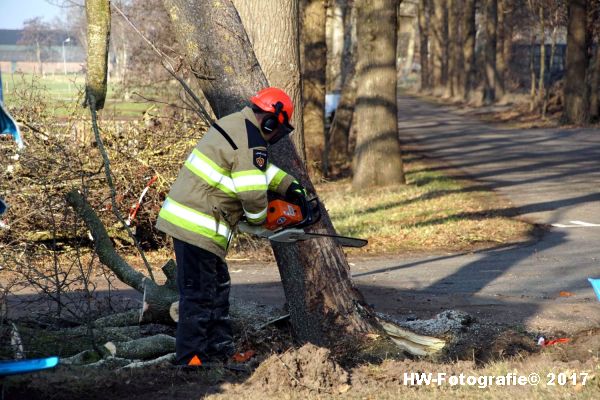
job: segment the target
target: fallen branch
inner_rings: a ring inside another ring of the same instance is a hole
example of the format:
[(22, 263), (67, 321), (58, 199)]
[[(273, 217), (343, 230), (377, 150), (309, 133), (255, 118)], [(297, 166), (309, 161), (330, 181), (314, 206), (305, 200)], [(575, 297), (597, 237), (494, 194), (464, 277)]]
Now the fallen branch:
[(175, 351), (175, 338), (171, 336), (162, 334), (152, 336), (124, 342), (108, 342), (103, 345), (101, 352), (105, 355), (133, 360), (146, 359), (155, 358)]

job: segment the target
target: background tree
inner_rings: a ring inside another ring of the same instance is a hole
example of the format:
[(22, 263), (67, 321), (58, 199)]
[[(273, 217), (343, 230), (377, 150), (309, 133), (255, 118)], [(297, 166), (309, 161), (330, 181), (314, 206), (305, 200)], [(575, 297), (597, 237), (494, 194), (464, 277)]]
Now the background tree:
[(442, 89), (442, 87), (446, 85), (447, 81), (448, 51), (447, 53), (448, 32), (447, 17), (447, 4), (446, 0), (432, 0), (432, 6), (430, 10), (431, 14), (430, 20), (431, 24), (432, 40), (431, 44), (432, 80), (433, 88), (438, 94)]
[(476, 59), (475, 47), (476, 39), (476, 0), (465, 0), (464, 5), (462, 25), (463, 43), (462, 50), (464, 63), (462, 68), (459, 69), (462, 76), (460, 80), (464, 86), (463, 98), (468, 101), (470, 100), (475, 87)]
[[(319, 344), (333, 344), (346, 334), (354, 339), (366, 332), (372, 331), (377, 325), (365, 304), (361, 294), (356, 290), (350, 278), (349, 267), (341, 248), (332, 239), (302, 241), (294, 244), (274, 244), (273, 248), (282, 279), (295, 336), (301, 341), (308, 341)], [(230, 0), (214, 2), (175, 0), (165, 0), (164, 5), (171, 18), (176, 35), (186, 52), (186, 58), (197, 75), (207, 77), (198, 81), (217, 118), (236, 111), (247, 104), (247, 99), (257, 91), (267, 85), (267, 80), (257, 61), (238, 14)], [(272, 152), (274, 162), (297, 177), (309, 191), (315, 193), (303, 163), (289, 140), (282, 140)], [(323, 216), (313, 229), (322, 232), (332, 232), (333, 228), (326, 210), (321, 208)]]
[(49, 46), (56, 40), (56, 32), (51, 30), (51, 25), (43, 21), (40, 17), (28, 19), (23, 22), (23, 32), (18, 44), (30, 45), (33, 48), (38, 66), (38, 73), (44, 76), (43, 62), (47, 55)]
[(484, 54), (485, 63), (484, 64), (484, 85), (483, 98), (484, 104), (489, 104), (496, 101), (497, 71), (496, 68), (496, 38), (497, 16), (497, 0), (485, 0), (485, 26), (486, 38)]
[(397, 125), (396, 80), (396, 35), (397, 17), (395, 0), (357, 1), (358, 25), (358, 43), (356, 121), (358, 135), (354, 159), (354, 174), (352, 186), (356, 190), (376, 186), (405, 183)]
[(430, 64), (429, 59), (430, 56), (429, 51), (430, 14), (431, 0), (420, 0), (418, 10), (419, 41), (420, 57), (420, 64), (421, 68), (420, 73), (420, 89), (424, 91), (430, 88), (431, 79), (429, 65)]
[(566, 75), (564, 89), (564, 102), (563, 121), (569, 123), (586, 124), (589, 120), (589, 90), (585, 79), (589, 61), (589, 53), (590, 37), (587, 23), (589, 8), (589, 0), (570, 0), (568, 8), (567, 47), (566, 66)]
[(301, 50), (303, 75), (302, 79), (304, 102), (303, 116), (304, 120), (304, 134), (306, 150), (306, 161), (309, 172), (314, 181), (323, 175), (323, 163), (325, 144), (325, 86), (327, 53), (326, 40), (326, 9), (324, 0), (302, 0), (301, 4), (302, 8), (301, 39), (302, 46)]

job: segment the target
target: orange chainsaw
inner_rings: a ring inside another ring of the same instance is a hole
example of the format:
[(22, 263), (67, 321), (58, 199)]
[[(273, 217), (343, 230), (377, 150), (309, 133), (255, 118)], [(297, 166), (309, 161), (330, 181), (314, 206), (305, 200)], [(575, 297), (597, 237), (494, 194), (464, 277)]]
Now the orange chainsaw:
[(320, 203), (317, 197), (310, 200), (302, 197), (296, 202), (292, 202), (279, 196), (272, 195), (268, 204), (266, 224), (259, 226), (254, 226), (250, 225), (245, 222), (241, 222), (239, 226), (240, 231), (253, 234), (276, 242), (291, 243), (298, 241), (327, 237), (333, 238), (341, 245), (347, 247), (362, 247), (368, 244), (368, 240), (331, 234), (308, 232), (304, 229), (318, 222), (321, 218), (320, 207)]

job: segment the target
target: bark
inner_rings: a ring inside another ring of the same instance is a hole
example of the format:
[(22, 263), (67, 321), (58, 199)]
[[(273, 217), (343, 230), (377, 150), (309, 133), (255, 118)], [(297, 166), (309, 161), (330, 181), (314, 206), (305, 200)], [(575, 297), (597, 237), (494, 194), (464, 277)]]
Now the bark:
[(349, 3), (354, 0), (330, 0), (327, 9), (326, 23), (327, 57), (327, 92), (338, 92), (342, 90), (343, 77), (342, 77), (345, 28), (344, 23), (344, 15)]
[(497, 15), (497, 0), (485, 0), (485, 28), (486, 32), (485, 55), (485, 83), (483, 97), (484, 104), (490, 104), (496, 101), (497, 78), (496, 59), (496, 37)]
[(530, 89), (530, 112), (535, 108), (536, 86), (536, 78), (534, 60), (535, 36), (532, 29), (530, 40), (529, 64), (530, 74), (530, 82), (531, 80)]
[(355, 80), (354, 69), (345, 79), (340, 101), (337, 108), (328, 134), (326, 140), (326, 146), (324, 164), (325, 172), (326, 170), (329, 177), (334, 167), (339, 167), (350, 159), (350, 134), (354, 113), (356, 98), (356, 78)]
[(507, 8), (507, 0), (497, 0), (497, 25), (496, 32), (497, 30), (496, 41), (496, 69), (497, 73), (496, 86), (496, 96), (499, 100), (505, 95), (505, 83), (507, 64), (506, 64), (504, 47), (505, 43)]
[(564, 89), (564, 98), (565, 104), (562, 118), (564, 122), (569, 123), (584, 124), (589, 122), (589, 91), (586, 82), (586, 72), (588, 67), (589, 61), (588, 49), (590, 40), (589, 33), (587, 29), (587, 17), (589, 4), (588, 0), (571, 0), (568, 7), (569, 11), (567, 35), (566, 75)]
[(356, 81), (355, 77), (356, 61), (356, 46), (357, 42), (356, 27), (357, 16), (353, 1), (348, 1), (344, 10), (344, 46), (342, 72), (343, 80), (340, 101), (336, 110), (325, 138), (324, 167), (325, 173), (329, 176), (336, 175), (345, 164), (351, 159), (350, 145), (350, 134), (353, 120), (356, 91)]
[(543, 5), (540, 4), (538, 10), (538, 16), (540, 40), (540, 61), (539, 70), (538, 89), (536, 102), (537, 106), (541, 106), (542, 101), (545, 96), (545, 86), (546, 64), (545, 34), (545, 18)]
[(323, 162), (325, 146), (325, 79), (327, 51), (325, 37), (326, 8), (324, 0), (303, 0), (302, 42), (303, 46), (303, 80), (304, 110), (303, 119), (306, 154), (306, 161), (310, 175), (313, 180), (318, 179), (324, 175), (324, 166)]
[(300, 82), (300, 42), (299, 29), (300, 13), (298, 0), (266, 0), (258, 1), (234, 0), (233, 3), (238, 12), (262, 71), (266, 76), (270, 86), (278, 87), (286, 91), (290, 96), (293, 102), (295, 111), (291, 119), (291, 123), (295, 128), (295, 132), (291, 137), (301, 158), (305, 160), (305, 150), (303, 126), (303, 101), (302, 86)]
[(102, 109), (105, 101), (107, 89), (107, 79), (108, 57), (110, 30), (111, 19), (110, 8), (110, 0), (86, 0), (85, 4), (86, 8), (87, 26), (87, 56), (86, 91), (87, 95), (93, 96), (97, 110)]
[(108, 342), (104, 344), (101, 351), (112, 357), (116, 357), (133, 360), (134, 359), (152, 359), (170, 353), (175, 352), (175, 338), (171, 336), (163, 334), (156, 335), (129, 341), (121, 342)]
[(475, 86), (475, 59), (476, 55), (475, 50), (476, 28), (475, 21), (476, 5), (475, 7), (476, 0), (465, 0), (463, 22), (462, 28), (464, 37), (462, 51), (463, 52), (464, 66), (460, 70), (463, 76), (461, 79), (464, 85), (464, 91), (463, 96), (464, 100), (469, 101)]
[(460, 43), (459, 30), (458, 26), (459, 20), (457, 13), (458, 13), (458, 6), (459, 0), (450, 0), (447, 2), (448, 6), (448, 55), (448, 78), (446, 94), (447, 97), (454, 97), (457, 93), (459, 77), (458, 72), (458, 49), (461, 48)]
[[(362, 296), (355, 288), (350, 278), (349, 267), (342, 250), (332, 239), (306, 241), (292, 244), (272, 244), (282, 279), (295, 336), (301, 341), (308, 341), (318, 344), (331, 345), (345, 335), (356, 336), (379, 328), (370, 311), (360, 304), (365, 304)], [(183, 44), (188, 61), (197, 72), (220, 79), (199, 80), (199, 84), (218, 118), (236, 111), (246, 104), (245, 100), (262, 87), (267, 86), (267, 80), (257, 62), (238, 15), (230, 1), (222, 0), (212, 3), (177, 0), (165, 0), (164, 4), (171, 18), (178, 41)], [(305, 168), (290, 140), (281, 140), (271, 151), (274, 163), (295, 176), (311, 193), (315, 193)], [(318, 232), (334, 232), (326, 210), (322, 208), (322, 219), (310, 229)], [(226, 64), (216, 60), (228, 60)]]
[(597, 42), (595, 50), (593, 64), (592, 62), (593, 69), (591, 72), (591, 82), (590, 105), (590, 119), (598, 119), (600, 116), (600, 42)]
[(515, 19), (514, 14), (513, 16), (515, 5), (514, 0), (503, 0), (505, 12), (504, 29), (504, 35), (503, 33), (504, 42), (502, 47), (503, 49), (504, 76), (502, 78), (504, 83), (505, 91), (506, 93), (508, 83), (511, 78), (510, 69), (512, 57), (512, 44)]
[(396, 16), (394, 0), (383, 0), (369, 1), (363, 0), (358, 2), (358, 33), (359, 41), (358, 46), (356, 120), (358, 136), (353, 165), (354, 169), (353, 188), (356, 190), (370, 187), (405, 183), (397, 125), (396, 80)]
[(447, 72), (447, 52), (446, 48), (447, 42), (447, 25), (445, 17), (446, 15), (446, 0), (432, 0), (432, 5), (433, 3), (431, 22), (432, 38), (431, 48), (433, 89), (439, 92), (442, 86), (446, 84)]
[(418, 19), (420, 48), (420, 64), (421, 68), (420, 75), (420, 88), (422, 91), (430, 88), (431, 77), (429, 67), (429, 49), (428, 51), (429, 43), (429, 18), (430, 0), (420, 0), (418, 11)]

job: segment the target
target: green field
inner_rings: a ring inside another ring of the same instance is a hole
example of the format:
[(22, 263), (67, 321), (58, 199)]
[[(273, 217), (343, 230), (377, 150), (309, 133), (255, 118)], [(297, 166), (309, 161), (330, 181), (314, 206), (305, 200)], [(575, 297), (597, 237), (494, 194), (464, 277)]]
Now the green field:
[[(48, 103), (48, 108), (53, 116), (63, 117), (83, 110), (79, 106), (82, 102), (85, 83), (85, 74), (53, 75), (49, 74), (45, 76), (21, 73), (8, 74), (4, 72), (2, 79), (5, 103), (9, 105), (18, 105), (22, 102), (27, 100), (28, 95), (34, 92), (39, 92)], [(105, 112), (112, 113), (116, 117), (139, 117), (154, 104), (134, 95), (126, 101), (121, 93), (119, 82), (109, 82)], [(154, 97), (152, 93), (144, 93), (144, 96)]]

